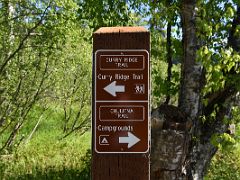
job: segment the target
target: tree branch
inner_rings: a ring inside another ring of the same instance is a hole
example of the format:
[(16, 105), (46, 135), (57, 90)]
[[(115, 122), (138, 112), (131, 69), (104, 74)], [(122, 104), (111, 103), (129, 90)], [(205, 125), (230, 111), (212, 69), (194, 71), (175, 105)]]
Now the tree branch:
[[(62, 137), (58, 140), (61, 140), (67, 137), (73, 133), (74, 132), (84, 127), (88, 121), (89, 118), (91, 113), (89, 113), (81, 123), (76, 127), (72, 129), (70, 130), (72, 131), (70, 131)], [(89, 127), (88, 127), (84, 130), (86, 131), (82, 131), (81, 135), (89, 129)]]
[(237, 35), (235, 34), (236, 32), (237, 26), (240, 25), (240, 6), (238, 6), (237, 9), (237, 13), (234, 19), (233, 18), (232, 26), (229, 32), (228, 43), (228, 45), (232, 47), (235, 51), (239, 52), (240, 50), (240, 38), (235, 36)]
[(208, 105), (204, 107), (203, 108), (203, 115), (208, 116), (214, 111), (214, 107), (217, 105), (221, 105), (225, 103), (227, 99), (237, 93), (237, 91), (234, 86), (235, 85), (231, 85), (226, 87), (222, 90), (220, 90), (217, 92), (210, 94), (205, 97), (206, 98), (208, 99)]
[[(171, 22), (168, 22), (167, 29), (167, 60), (168, 64), (167, 77), (167, 82), (169, 83), (168, 85), (170, 86), (171, 79), (172, 77), (172, 64), (173, 66), (172, 61), (172, 54), (171, 47), (172, 43), (171, 38)], [(166, 97), (165, 104), (168, 104), (170, 100), (170, 94), (168, 93)]]
[(8, 63), (22, 48), (25, 42), (29, 37), (34, 30), (39, 26), (41, 25), (42, 21), (43, 21), (48, 9), (50, 6), (49, 4), (44, 11), (40, 19), (32, 28), (28, 30), (28, 32), (24, 38), (23, 38), (15, 51), (13, 52), (5, 59), (3, 64), (1, 65), (0, 70), (0, 74), (2, 74), (4, 69)]

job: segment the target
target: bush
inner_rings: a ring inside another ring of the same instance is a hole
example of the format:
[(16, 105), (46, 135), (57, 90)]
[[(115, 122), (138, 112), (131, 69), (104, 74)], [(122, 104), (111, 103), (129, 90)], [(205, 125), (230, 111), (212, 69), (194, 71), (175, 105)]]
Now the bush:
[(240, 129), (239, 131), (240, 126), (238, 126), (238, 129), (236, 135), (236, 139), (237, 143), (233, 146), (228, 146), (224, 148), (219, 150), (217, 154), (213, 158), (209, 168), (208, 173), (205, 179), (208, 180), (239, 180), (240, 178), (240, 155), (239, 157), (240, 151), (240, 140), (239, 142)]
[(13, 179), (47, 179), (51, 180), (58, 179), (77, 179), (86, 180), (90, 179), (90, 164), (91, 154), (89, 149), (90, 147), (90, 131), (81, 136), (76, 135), (72, 135), (63, 140), (59, 141), (53, 138), (51, 138), (43, 142), (42, 139), (37, 138), (32, 140), (28, 145), (22, 146), (15, 152), (13, 154), (3, 155), (0, 156), (0, 179), (6, 179), (4, 180)]

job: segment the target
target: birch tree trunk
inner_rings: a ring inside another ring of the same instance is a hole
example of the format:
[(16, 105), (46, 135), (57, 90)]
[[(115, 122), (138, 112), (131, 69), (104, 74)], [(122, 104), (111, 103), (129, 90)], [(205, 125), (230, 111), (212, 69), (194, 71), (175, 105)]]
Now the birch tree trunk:
[(180, 110), (186, 114), (191, 120), (193, 122), (192, 127), (191, 137), (197, 138), (196, 140), (190, 139), (190, 142), (188, 144), (188, 153), (186, 156), (185, 164), (186, 172), (186, 178), (196, 180), (202, 180), (206, 172), (208, 166), (213, 156), (216, 152), (217, 148), (211, 144), (210, 140), (212, 135), (215, 133), (223, 134), (227, 129), (227, 125), (222, 122), (223, 118), (229, 111), (231, 104), (229, 100), (232, 96), (234, 94), (234, 90), (228, 88), (224, 94), (227, 94), (226, 98), (222, 98), (224, 102), (229, 102), (225, 106), (221, 106), (217, 114), (214, 122), (208, 122), (203, 124), (199, 117), (206, 114), (203, 110), (203, 106), (201, 100), (202, 99), (201, 94), (202, 87), (204, 84), (204, 74), (203, 67), (200, 63), (196, 61), (196, 55), (197, 51), (200, 46), (199, 40), (197, 39), (196, 32), (197, 31), (196, 24), (196, 16), (197, 14), (196, 1), (184, 0), (182, 2), (182, 9), (181, 13), (183, 33), (183, 60), (181, 69), (182, 71), (181, 90), (180, 88), (179, 106)]
[[(197, 41), (196, 32), (195, 16), (196, 14), (196, 1), (184, 0), (182, 4), (181, 14), (183, 31), (183, 60), (181, 70), (181, 87), (179, 101), (179, 108), (170, 106), (161, 107), (153, 111), (152, 116), (152, 143), (154, 147), (152, 150), (152, 162), (153, 164), (151, 178), (154, 179), (168, 179), (174, 180), (187, 179), (186, 173), (186, 168), (188, 168), (188, 176), (191, 174), (195, 174), (195, 179), (198, 179), (198, 173), (192, 172), (188, 165), (191, 163), (186, 163), (188, 156), (190, 137), (190, 130), (192, 126), (192, 122), (194, 122), (193, 127), (196, 126), (197, 121), (201, 107), (200, 102), (201, 81), (202, 75), (202, 65), (196, 62)], [(167, 136), (167, 140), (163, 138)], [(158, 169), (156, 163), (160, 167)], [(187, 160), (191, 162), (191, 159)]]
[[(227, 133), (228, 125), (222, 121), (229, 114), (234, 101), (234, 98), (237, 94), (238, 90), (232, 82), (228, 82), (224, 88), (206, 95), (204, 98), (208, 100), (208, 105), (204, 106), (202, 102), (201, 91), (205, 81), (205, 74), (203, 67), (200, 62), (197, 62), (196, 55), (197, 51), (200, 46), (200, 42), (197, 38), (196, 15), (197, 14), (196, 1), (186, 0), (181, 1), (181, 13), (183, 36), (183, 58), (181, 70), (181, 84), (178, 107), (167, 105), (162, 105), (152, 111), (152, 145), (151, 160), (152, 164), (151, 171), (151, 179), (170, 180), (202, 180), (213, 157), (217, 149), (211, 142), (211, 135)], [(237, 15), (233, 21), (229, 40), (235, 40), (228, 43), (234, 50), (239, 52), (238, 46), (239, 38), (230, 36), (235, 32), (234, 26), (240, 25), (240, 9), (238, 6)], [(215, 118), (210, 121), (202, 122), (201, 117), (203, 115), (208, 118), (216, 106), (218, 107)]]
[[(182, 73), (181, 87), (179, 101), (179, 108), (189, 116), (193, 123), (193, 136), (198, 137), (201, 132), (199, 126), (200, 126), (199, 117), (201, 114), (201, 109), (200, 95), (203, 78), (202, 73), (202, 65), (196, 61), (196, 54), (198, 46), (197, 47), (198, 43), (196, 35), (196, 1), (184, 0), (182, 2), (182, 9), (181, 13), (183, 33), (183, 60), (181, 69)], [(196, 153), (200, 151), (199, 147), (200, 143), (191, 143), (189, 149), (189, 153), (187, 161), (189, 162), (187, 169), (187, 173), (188, 179), (192, 179), (197, 180), (203, 179), (203, 171), (202, 167), (198, 166), (194, 166), (198, 158), (199, 157), (195, 156), (200, 154)]]
[(181, 110), (189, 115), (192, 120), (197, 119), (199, 113), (200, 107), (200, 96), (202, 77), (202, 65), (196, 61), (196, 52), (198, 47), (196, 33), (196, 1), (184, 0), (182, 3), (182, 9), (181, 14), (182, 18), (183, 38), (183, 60), (181, 70), (182, 74), (181, 75), (182, 79), (181, 80), (181, 87), (179, 101), (179, 106)]

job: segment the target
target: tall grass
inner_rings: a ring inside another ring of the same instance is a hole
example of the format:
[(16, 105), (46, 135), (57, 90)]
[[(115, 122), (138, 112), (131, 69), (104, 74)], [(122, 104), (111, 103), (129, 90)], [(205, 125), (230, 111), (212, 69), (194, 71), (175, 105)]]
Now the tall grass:
[(0, 180), (17, 179), (82, 179), (90, 179), (90, 161), (91, 155), (90, 151), (91, 133), (88, 131), (81, 135), (76, 132), (66, 138), (62, 139), (63, 135), (62, 124), (61, 118), (62, 114), (61, 110), (56, 107), (55, 108), (49, 109), (42, 115), (42, 119), (30, 139), (28, 138), (35, 126), (41, 111), (41, 109), (36, 108), (29, 116), (28, 118), (32, 118), (31, 123), (26, 124), (19, 134), (21, 134), (26, 137), (16, 149), (16, 150), (11, 153), (7, 153), (0, 155)]
[(213, 158), (211, 162), (210, 168), (206, 177), (205, 176), (205, 180), (239, 180), (240, 178), (240, 124), (238, 124), (236, 134), (235, 134), (237, 142), (236, 143), (234, 146), (227, 147), (219, 150), (215, 156)]

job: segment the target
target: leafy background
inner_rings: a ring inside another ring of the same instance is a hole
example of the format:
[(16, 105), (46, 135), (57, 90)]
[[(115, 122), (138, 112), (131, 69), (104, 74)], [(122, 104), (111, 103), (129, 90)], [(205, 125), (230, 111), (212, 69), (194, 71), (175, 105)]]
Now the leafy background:
[[(182, 54), (181, 27), (179, 12), (179, 1), (174, 1), (170, 4), (164, 1), (157, 4), (153, 1), (137, 0), (129, 1), (121, 0), (117, 1), (105, 0), (60, 0), (43, 1), (35, 0), (0, 0), (0, 7), (0, 179), (90, 179), (91, 139), (90, 127), (91, 117), (92, 33), (101, 26), (144, 26), (151, 31), (152, 109), (164, 102), (167, 96), (171, 96), (171, 104), (177, 104), (180, 79), (180, 70)], [(202, 62), (207, 72), (207, 85), (203, 90), (202, 95), (219, 90), (229, 81), (240, 82), (232, 77), (226, 77), (224, 73), (229, 72), (234, 68), (239, 74), (240, 55), (227, 46), (228, 28), (236, 10), (237, 1), (219, 1), (199, 1), (198, 35), (203, 41), (204, 45), (198, 52), (198, 61)], [(240, 128), (239, 103), (233, 110), (233, 118), (226, 118), (226, 123), (236, 124), (236, 133), (232, 135), (226, 134), (212, 136), (212, 143), (219, 148), (219, 152), (213, 157), (206, 179), (224, 179), (235, 180), (240, 179)], [(167, 52), (166, 31), (167, 21), (172, 24), (172, 58), (173, 62), (171, 80), (167, 79), (167, 73), (168, 63), (166, 58)], [(203, 121), (210, 120), (203, 116)], [(239, 34), (239, 26), (235, 32)]]

